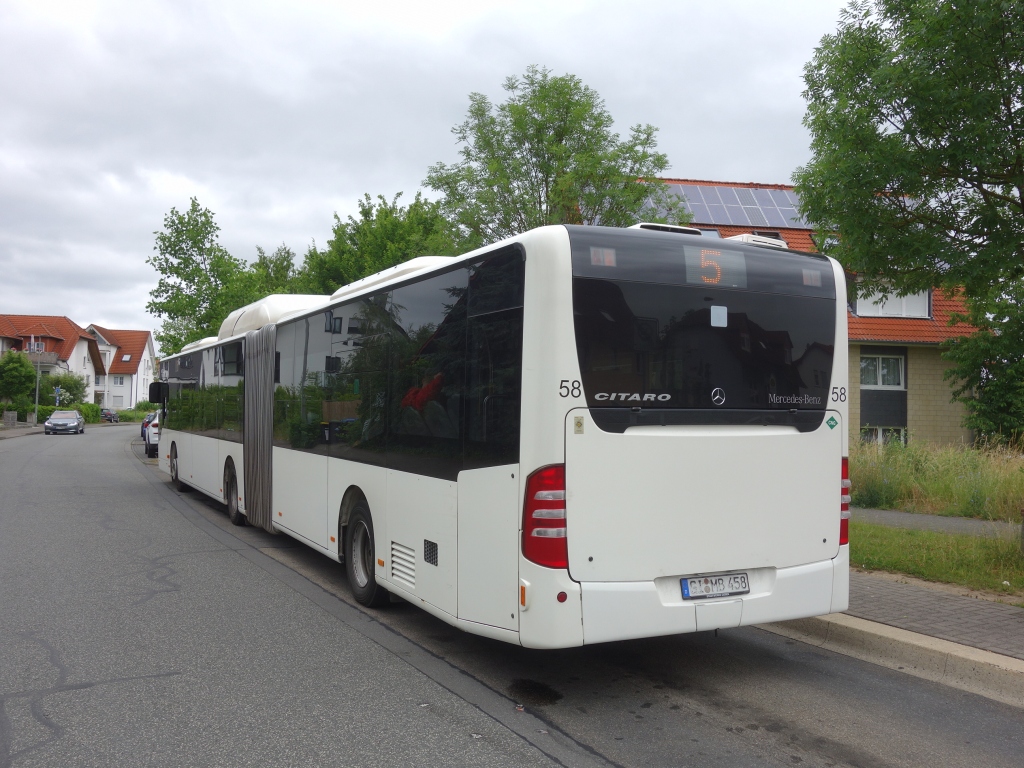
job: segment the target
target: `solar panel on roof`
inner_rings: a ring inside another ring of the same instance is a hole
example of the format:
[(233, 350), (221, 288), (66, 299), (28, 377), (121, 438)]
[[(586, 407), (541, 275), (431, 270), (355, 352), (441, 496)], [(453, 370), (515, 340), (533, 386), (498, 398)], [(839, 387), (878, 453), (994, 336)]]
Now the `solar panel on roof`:
[(719, 194), (719, 188), (715, 187), (705, 187), (700, 190), (704, 196), (705, 203), (709, 205), (718, 205), (722, 204), (720, 195)]
[(799, 200), (795, 193), (784, 190), (753, 189), (746, 187), (684, 185), (670, 185), (671, 192), (684, 195), (686, 212), (692, 213), (694, 223), (733, 226), (767, 226), (787, 228), (803, 228), (807, 227), (796, 211)]
[(708, 207), (702, 203), (700, 204), (693, 204), (692, 207), (693, 221), (704, 223), (715, 223), (712, 219)]
[(735, 191), (741, 205), (748, 207), (753, 207), (757, 206), (751, 190), (744, 188), (737, 188)]
[(727, 187), (719, 187), (717, 190), (724, 204), (728, 206), (736, 206), (740, 204), (737, 198), (735, 189)]
[(788, 222), (777, 208), (771, 207), (773, 208), (763, 208), (761, 209), (767, 220), (769, 226), (776, 227), (788, 227)]
[(766, 216), (759, 208), (750, 207), (744, 209), (749, 219), (752, 226), (766, 226), (768, 223)]
[(729, 215), (730, 223), (737, 226), (748, 226), (748, 220), (741, 207), (737, 205), (726, 206), (727, 215)]

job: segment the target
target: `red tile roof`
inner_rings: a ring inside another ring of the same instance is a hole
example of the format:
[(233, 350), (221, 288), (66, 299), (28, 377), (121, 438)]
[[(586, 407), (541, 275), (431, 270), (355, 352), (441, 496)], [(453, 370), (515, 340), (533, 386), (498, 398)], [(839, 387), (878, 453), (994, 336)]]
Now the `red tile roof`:
[(943, 291), (935, 290), (932, 297), (932, 318), (868, 317), (860, 317), (850, 313), (848, 317), (850, 341), (869, 342), (890, 342), (936, 344), (941, 344), (960, 336), (969, 335), (977, 331), (976, 327), (963, 322), (950, 326), (950, 317), (955, 314), (966, 315), (967, 311), (962, 295), (947, 296)]
[(13, 315), (0, 315), (4, 322), (2, 327), (7, 329), (3, 335), (13, 338), (20, 338), (27, 343), (32, 335), (45, 342), (47, 352), (56, 352), (61, 360), (69, 360), (74, 351), (76, 345), (80, 339), (93, 340), (87, 332), (67, 317), (59, 316)]
[(720, 186), (735, 187), (757, 189), (768, 189), (794, 191), (795, 189), (792, 185), (748, 182), (738, 182), (718, 181), (686, 179), (662, 178), (661, 181), (670, 184), (684, 184), (700, 186)]
[[(128, 374), (132, 375), (136, 374), (144, 351), (150, 338), (150, 332), (137, 330), (110, 330), (94, 324), (90, 326), (94, 330), (110, 344), (118, 347), (113, 356), (109, 372), (113, 375)], [(130, 355), (129, 360), (123, 361), (124, 355)]]

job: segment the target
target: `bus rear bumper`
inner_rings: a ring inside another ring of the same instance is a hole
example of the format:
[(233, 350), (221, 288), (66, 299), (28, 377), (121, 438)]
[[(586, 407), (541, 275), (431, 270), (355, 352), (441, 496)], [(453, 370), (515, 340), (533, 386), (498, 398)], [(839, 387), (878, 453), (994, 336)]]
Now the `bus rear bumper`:
[(842, 547), (836, 559), (781, 569), (765, 568), (748, 570), (751, 591), (748, 595), (696, 601), (683, 599), (679, 577), (666, 577), (647, 582), (582, 582), (581, 589), (584, 644), (676, 634), (765, 623), (827, 614), (848, 599), (848, 547)]

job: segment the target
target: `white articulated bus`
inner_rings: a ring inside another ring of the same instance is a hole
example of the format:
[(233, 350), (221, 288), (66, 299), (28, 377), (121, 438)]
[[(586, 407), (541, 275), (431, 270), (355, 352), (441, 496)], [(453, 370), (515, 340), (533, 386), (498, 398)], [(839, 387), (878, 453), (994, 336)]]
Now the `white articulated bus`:
[(458, 257), (422, 257), (344, 287), (331, 296), (271, 297), (232, 313), (216, 338), (203, 340), (162, 361), (156, 396), (165, 402), (159, 462), (174, 480), (225, 501), (232, 520), (287, 534), (345, 565), (355, 598), (366, 606), (382, 605), (394, 593), (463, 630), (530, 647), (551, 648), (747, 625), (842, 611), (848, 606), (848, 370), (845, 279), (841, 266), (828, 258), (732, 240), (636, 228), (549, 226)]

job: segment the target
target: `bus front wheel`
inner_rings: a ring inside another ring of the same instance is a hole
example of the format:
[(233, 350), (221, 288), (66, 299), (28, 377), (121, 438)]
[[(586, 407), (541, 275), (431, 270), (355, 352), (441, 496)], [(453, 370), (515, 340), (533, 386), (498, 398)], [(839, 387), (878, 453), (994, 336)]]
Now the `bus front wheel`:
[(352, 510), (346, 532), (345, 559), (348, 580), (354, 596), (358, 603), (368, 607), (379, 607), (389, 603), (389, 593), (375, 582), (375, 570), (376, 556), (372, 517), (368, 506), (365, 501), (359, 501)]

